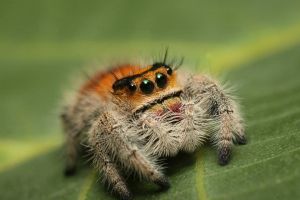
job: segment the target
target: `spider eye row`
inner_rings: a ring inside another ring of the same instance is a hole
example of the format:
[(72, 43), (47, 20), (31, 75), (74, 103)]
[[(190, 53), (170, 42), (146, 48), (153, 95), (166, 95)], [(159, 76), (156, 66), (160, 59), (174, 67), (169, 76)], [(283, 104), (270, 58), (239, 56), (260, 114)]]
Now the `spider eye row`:
[[(168, 82), (167, 76), (165, 74), (161, 73), (157, 72), (159, 73), (156, 73), (155, 77), (155, 84), (154, 84), (151, 80), (147, 79), (146, 78), (142, 80), (139, 86), (140, 90), (145, 94), (151, 94), (153, 91), (155, 87), (155, 85), (159, 88), (165, 88)], [(133, 81), (132, 81), (128, 84), (128, 88), (131, 92), (135, 92), (137, 89), (137, 87)], [(171, 74), (167, 69), (167, 73), (170, 75)], [(170, 70), (172, 70), (171, 67)]]

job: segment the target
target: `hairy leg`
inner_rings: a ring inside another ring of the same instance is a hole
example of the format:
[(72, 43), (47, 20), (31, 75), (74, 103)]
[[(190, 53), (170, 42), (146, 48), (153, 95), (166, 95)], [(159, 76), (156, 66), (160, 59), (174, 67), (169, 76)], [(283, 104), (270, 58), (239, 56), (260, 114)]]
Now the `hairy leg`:
[(126, 168), (132, 170), (137, 173), (141, 176), (165, 188), (169, 187), (169, 183), (167, 178), (160, 172), (158, 168), (152, 160), (147, 156), (135, 145), (126, 139), (126, 135), (123, 131), (118, 124), (109, 113), (105, 113), (101, 115), (92, 127), (90, 134), (90, 142), (97, 141), (100, 143), (105, 150), (107, 154), (112, 155), (113, 158), (119, 162)]
[(90, 146), (93, 156), (93, 164), (96, 170), (98, 170), (100, 174), (102, 174), (104, 182), (105, 182), (111, 187), (113, 192), (117, 194), (121, 199), (126, 200), (132, 199), (132, 196), (126, 185), (126, 184), (123, 178), (120, 174), (116, 167), (115, 163), (109, 158), (108, 154), (104, 152), (103, 146), (102, 144), (95, 141), (96, 142), (91, 142)]
[(243, 124), (243, 120), (239, 112), (238, 106), (233, 97), (224, 89), (217, 83), (213, 80), (205, 76), (198, 76), (193, 78), (191, 85), (197, 85), (188, 89), (188, 90), (195, 95), (199, 95), (205, 102), (206, 100), (205, 106), (208, 110), (208, 114), (215, 120), (217, 120), (219, 126), (218, 131), (213, 137), (218, 149), (218, 154), (219, 164), (223, 165), (227, 164), (230, 158), (233, 142), (240, 144), (245, 144), (246, 142)]
[(79, 143), (77, 135), (75, 131), (72, 127), (71, 121), (69, 119), (66, 114), (62, 114), (61, 116), (65, 133), (66, 133), (66, 145), (65, 143), (66, 163), (64, 174), (67, 176), (70, 176), (74, 174), (76, 171), (76, 166), (78, 155), (78, 151)]
[(234, 138), (233, 142), (238, 145), (244, 145), (248, 142), (247, 141), (245, 134), (245, 131), (242, 118), (236, 123), (234, 134)]
[(81, 96), (73, 102), (64, 107), (62, 115), (61, 113), (61, 118), (65, 134), (66, 134), (66, 162), (65, 175), (69, 176), (74, 174), (76, 170), (76, 164), (78, 156), (78, 151), (81, 147), (80, 143), (81, 136), (82, 138), (82, 133), (89, 129), (90, 125), (90, 122), (97, 118), (101, 110), (101, 102), (98, 97), (93, 94), (88, 95), (83, 95)]

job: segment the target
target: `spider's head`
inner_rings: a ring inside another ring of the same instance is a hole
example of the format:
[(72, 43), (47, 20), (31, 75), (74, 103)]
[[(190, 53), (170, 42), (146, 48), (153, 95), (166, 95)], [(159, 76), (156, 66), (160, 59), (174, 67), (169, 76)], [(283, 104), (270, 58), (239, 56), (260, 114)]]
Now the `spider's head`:
[(163, 103), (167, 101), (171, 103), (173, 98), (173, 104), (178, 103), (179, 96), (182, 91), (180, 86), (177, 81), (176, 72), (171, 67), (164, 63), (154, 63), (154, 64), (138, 70), (134, 71), (133, 70), (134, 74), (122, 78), (115, 81), (112, 86), (113, 90), (113, 95), (118, 96), (118, 98), (130, 105), (133, 112), (142, 112), (147, 110), (157, 105), (161, 105)]

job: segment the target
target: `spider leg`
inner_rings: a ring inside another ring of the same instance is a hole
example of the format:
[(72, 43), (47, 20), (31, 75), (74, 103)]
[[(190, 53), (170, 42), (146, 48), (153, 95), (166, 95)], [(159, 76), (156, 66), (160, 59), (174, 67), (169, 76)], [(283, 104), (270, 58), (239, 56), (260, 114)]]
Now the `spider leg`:
[(68, 176), (73, 175), (76, 171), (76, 165), (79, 152), (81, 145), (80, 145), (82, 133), (84, 133), (90, 126), (90, 121), (94, 120), (99, 114), (98, 114), (101, 110), (101, 105), (98, 97), (93, 95), (87, 96), (81, 96), (78, 100), (67, 106), (65, 106), (61, 115), (61, 118), (64, 130), (66, 134), (66, 160), (65, 175)]
[(72, 129), (72, 124), (68, 117), (67, 118), (67, 114), (63, 113), (61, 116), (61, 117), (63, 124), (64, 129), (66, 134), (66, 147), (65, 151), (66, 155), (66, 163), (64, 173), (66, 176), (70, 176), (75, 174), (76, 170), (76, 166), (78, 155), (78, 151), (79, 143), (77, 131), (73, 128)]
[(214, 142), (216, 143), (218, 151), (218, 159), (220, 165), (226, 165), (229, 161), (233, 144), (234, 141), (238, 144), (242, 144), (246, 143), (246, 140), (244, 132), (244, 128), (242, 122), (243, 120), (239, 112), (237, 103), (234, 100), (231, 95), (214, 81), (206, 76), (198, 76), (193, 78), (194, 84), (198, 85), (197, 92), (201, 92), (201, 97), (207, 101), (206, 106), (208, 109), (208, 114), (215, 120), (217, 120), (219, 127), (217, 132), (213, 136)]
[(234, 136), (235, 136), (233, 142), (238, 145), (245, 145), (247, 143), (247, 139), (245, 135), (245, 131), (242, 119), (241, 118), (242, 117), (237, 116), (236, 118), (240, 118), (237, 122), (235, 127)]
[[(103, 146), (100, 141), (96, 141), (94, 142), (90, 142), (90, 147), (93, 154), (93, 164), (96, 170), (98, 170), (101, 175), (102, 173), (104, 181), (111, 187), (113, 192), (117, 194), (121, 199), (126, 200), (132, 199), (132, 196), (126, 185), (124, 178), (121, 176), (118, 170), (116, 165), (108, 155), (103, 148)], [(90, 140), (92, 140), (98, 136), (91, 136), (93, 139)]]
[(151, 159), (136, 145), (128, 140), (120, 126), (116, 126), (117, 123), (109, 113), (105, 113), (100, 116), (98, 120), (93, 126), (92, 130), (89, 134), (94, 135), (94, 139), (91, 141), (101, 141), (101, 144), (108, 154), (112, 155), (112, 157), (121, 163), (124, 167), (134, 171), (141, 176), (164, 188), (168, 188), (169, 184), (168, 180), (160, 171), (158, 166), (156, 166), (152, 159)]

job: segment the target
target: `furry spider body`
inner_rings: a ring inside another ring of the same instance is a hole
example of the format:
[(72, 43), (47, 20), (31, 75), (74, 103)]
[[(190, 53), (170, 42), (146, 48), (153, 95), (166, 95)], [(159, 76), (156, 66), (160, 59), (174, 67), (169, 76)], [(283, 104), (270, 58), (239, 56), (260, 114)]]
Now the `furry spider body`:
[(102, 175), (104, 179), (121, 199), (131, 199), (131, 194), (120, 172), (121, 169), (127, 169), (135, 172), (144, 178), (164, 188), (169, 188), (168, 178), (161, 172), (161, 167), (156, 160), (161, 157), (174, 156), (180, 151), (193, 152), (206, 140), (212, 140), (217, 147), (219, 164), (224, 165), (228, 163), (233, 143), (244, 144), (245, 140), (243, 122), (238, 110), (238, 106), (230, 95), (215, 80), (203, 75), (184, 77), (164, 62), (142, 68), (131, 65), (123, 65), (106, 72), (100, 72), (82, 86), (75, 100), (66, 106), (63, 111), (62, 119), (67, 138), (66, 143), (67, 162), (66, 171), (67, 176), (75, 172), (77, 153), (80, 144), (84, 144), (90, 148), (94, 166)]

